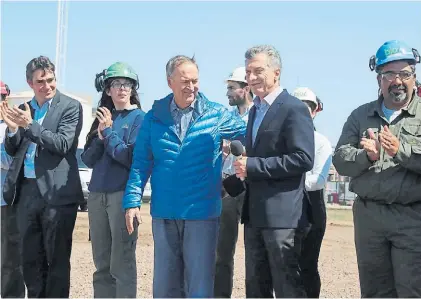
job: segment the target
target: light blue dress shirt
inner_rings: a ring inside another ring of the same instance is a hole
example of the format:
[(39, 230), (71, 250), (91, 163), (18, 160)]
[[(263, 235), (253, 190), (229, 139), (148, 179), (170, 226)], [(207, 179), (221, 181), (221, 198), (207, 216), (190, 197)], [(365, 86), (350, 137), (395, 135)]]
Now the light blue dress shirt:
[[(28, 147), (25, 157), (24, 162), (24, 177), (29, 178), (36, 178), (35, 171), (35, 167), (34, 163), (37, 146), (33, 141)], [(38, 103), (34, 97), (30, 102), (30, 104), (34, 110), (34, 114), (33, 121), (35, 121), (39, 124), (42, 125), (44, 119), (46, 115), (49, 110), (52, 100), (52, 99), (49, 100), (42, 105), (42, 107), (39, 107)], [(14, 136), (15, 133), (8, 133), (9, 138), (10, 137)]]
[[(35, 171), (35, 167), (34, 162), (37, 145), (32, 142), (29, 146), (25, 156), (24, 165), (24, 176), (27, 178), (36, 178)], [(42, 125), (43, 122), (51, 104), (51, 100), (45, 102), (40, 108), (34, 97), (30, 103), (30, 104), (34, 110), (34, 116), (33, 121), (36, 121), (38, 124)]]
[(256, 96), (253, 101), (256, 108), (255, 118), (253, 123), (252, 132), (252, 143), (254, 144), (258, 130), (268, 110), (277, 97), (280, 95), (283, 90), (284, 89), (280, 86), (277, 88), (269, 94), (263, 99), (262, 100), (258, 97)]

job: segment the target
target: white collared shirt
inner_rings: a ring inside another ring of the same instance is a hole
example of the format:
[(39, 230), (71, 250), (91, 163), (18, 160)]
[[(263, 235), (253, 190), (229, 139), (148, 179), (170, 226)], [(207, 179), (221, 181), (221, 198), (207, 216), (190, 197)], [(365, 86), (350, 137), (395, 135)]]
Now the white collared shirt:
[[(264, 100), (270, 107), (279, 95), (280, 95), (284, 88), (282, 86), (278, 86), (275, 90), (270, 93), (265, 97), (264, 96)], [(258, 98), (257, 96), (256, 98)]]
[(315, 148), (314, 165), (312, 170), (306, 173), (305, 186), (307, 191), (314, 191), (324, 189), (328, 177), (329, 171), (332, 161), (332, 148), (331, 144), (327, 138), (323, 135), (316, 131), (314, 132)]

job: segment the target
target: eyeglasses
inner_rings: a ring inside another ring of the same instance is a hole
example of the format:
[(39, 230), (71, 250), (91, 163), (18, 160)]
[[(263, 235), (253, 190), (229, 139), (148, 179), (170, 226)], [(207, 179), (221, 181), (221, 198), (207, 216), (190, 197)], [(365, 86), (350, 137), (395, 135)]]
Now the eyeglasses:
[(129, 90), (127, 89), (131, 89), (133, 88), (133, 84), (129, 82), (122, 83), (118, 81), (114, 81), (111, 83), (111, 87), (114, 88), (119, 89), (123, 87), (124, 89)]
[(395, 80), (397, 76), (403, 81), (406, 81), (410, 79), (414, 74), (415, 73), (407, 71), (395, 72), (390, 71), (382, 73), (381, 74), (382, 78), (390, 82), (391, 81)]

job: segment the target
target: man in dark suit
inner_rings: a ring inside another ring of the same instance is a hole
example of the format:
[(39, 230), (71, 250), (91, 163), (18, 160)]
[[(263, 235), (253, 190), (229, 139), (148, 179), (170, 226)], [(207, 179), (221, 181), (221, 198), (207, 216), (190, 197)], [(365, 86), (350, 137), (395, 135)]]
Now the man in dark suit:
[(78, 205), (83, 198), (76, 157), (76, 151), (82, 124), (82, 107), (79, 102), (56, 91), (55, 67), (47, 57), (41, 56), (30, 61), (26, 68), (26, 78), (35, 95), (31, 101), (20, 106), (11, 108), (5, 105), (3, 111), (7, 111), (4, 120), (8, 127), (6, 132), (5, 147), (7, 153), (14, 158), (8, 173), (3, 190), (4, 199), (8, 205), (17, 205), (17, 220), (20, 233), (23, 274), (29, 297), (68, 297), (70, 285), (70, 260), (73, 231), (76, 219)]
[(245, 225), (246, 291), (246, 297), (261, 298), (273, 297), (273, 291), (276, 297), (306, 297), (300, 274), (299, 261), (302, 240), (308, 225), (307, 207), (309, 203), (305, 187), (305, 173), (312, 169), (314, 157), (314, 129), (312, 119), (306, 105), (283, 89), (280, 85), (281, 60), (276, 48), (265, 45), (251, 48), (246, 53), (246, 79), (256, 97), (253, 106), (250, 110), (246, 141), (246, 155), (235, 162), (236, 176), (246, 181), (246, 194), (243, 208), (242, 221)]

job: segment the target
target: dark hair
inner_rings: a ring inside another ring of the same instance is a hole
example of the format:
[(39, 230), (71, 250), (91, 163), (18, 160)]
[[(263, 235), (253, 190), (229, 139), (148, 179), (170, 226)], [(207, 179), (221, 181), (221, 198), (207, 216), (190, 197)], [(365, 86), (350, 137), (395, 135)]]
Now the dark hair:
[(246, 87), (247, 85), (248, 87), (248, 84), (244, 82), (234, 81), (235, 82), (241, 87), (239, 88), (243, 88), (242, 89)]
[(55, 74), (55, 65), (51, 62), (49, 58), (44, 56), (40, 56), (38, 57), (33, 59), (27, 64), (26, 69), (26, 78), (28, 81), (33, 79), (33, 73), (37, 70), (41, 69), (44, 70), (44, 74), (47, 71), (51, 72)]
[[(236, 81), (232, 81), (235, 82), (239, 85), (239, 86), (242, 90), (243, 89), (248, 86), (248, 83), (244, 82)], [(249, 94), (252, 99), (253, 99), (254, 96), (250, 88)]]
[(317, 105), (313, 102), (309, 101), (303, 101), (306, 105), (307, 103), (307, 107), (308, 105), (313, 113), (317, 108)]
[[(98, 107), (106, 107), (111, 113), (115, 108), (115, 107), (111, 97), (106, 92), (109, 91), (111, 84), (118, 77), (113, 77), (105, 80), (105, 87), (102, 94), (100, 101), (98, 103)], [(89, 146), (92, 141), (98, 134), (98, 130), (99, 122), (97, 118), (95, 118), (92, 124), (89, 132), (86, 137), (86, 143), (85, 148), (89, 147)], [(135, 104), (141, 110), (141, 106), (138, 94), (136, 89), (132, 88), (130, 99), (130, 104)], [(136, 83), (134, 80), (127, 78), (123, 78), (132, 81), (134, 87)]]

